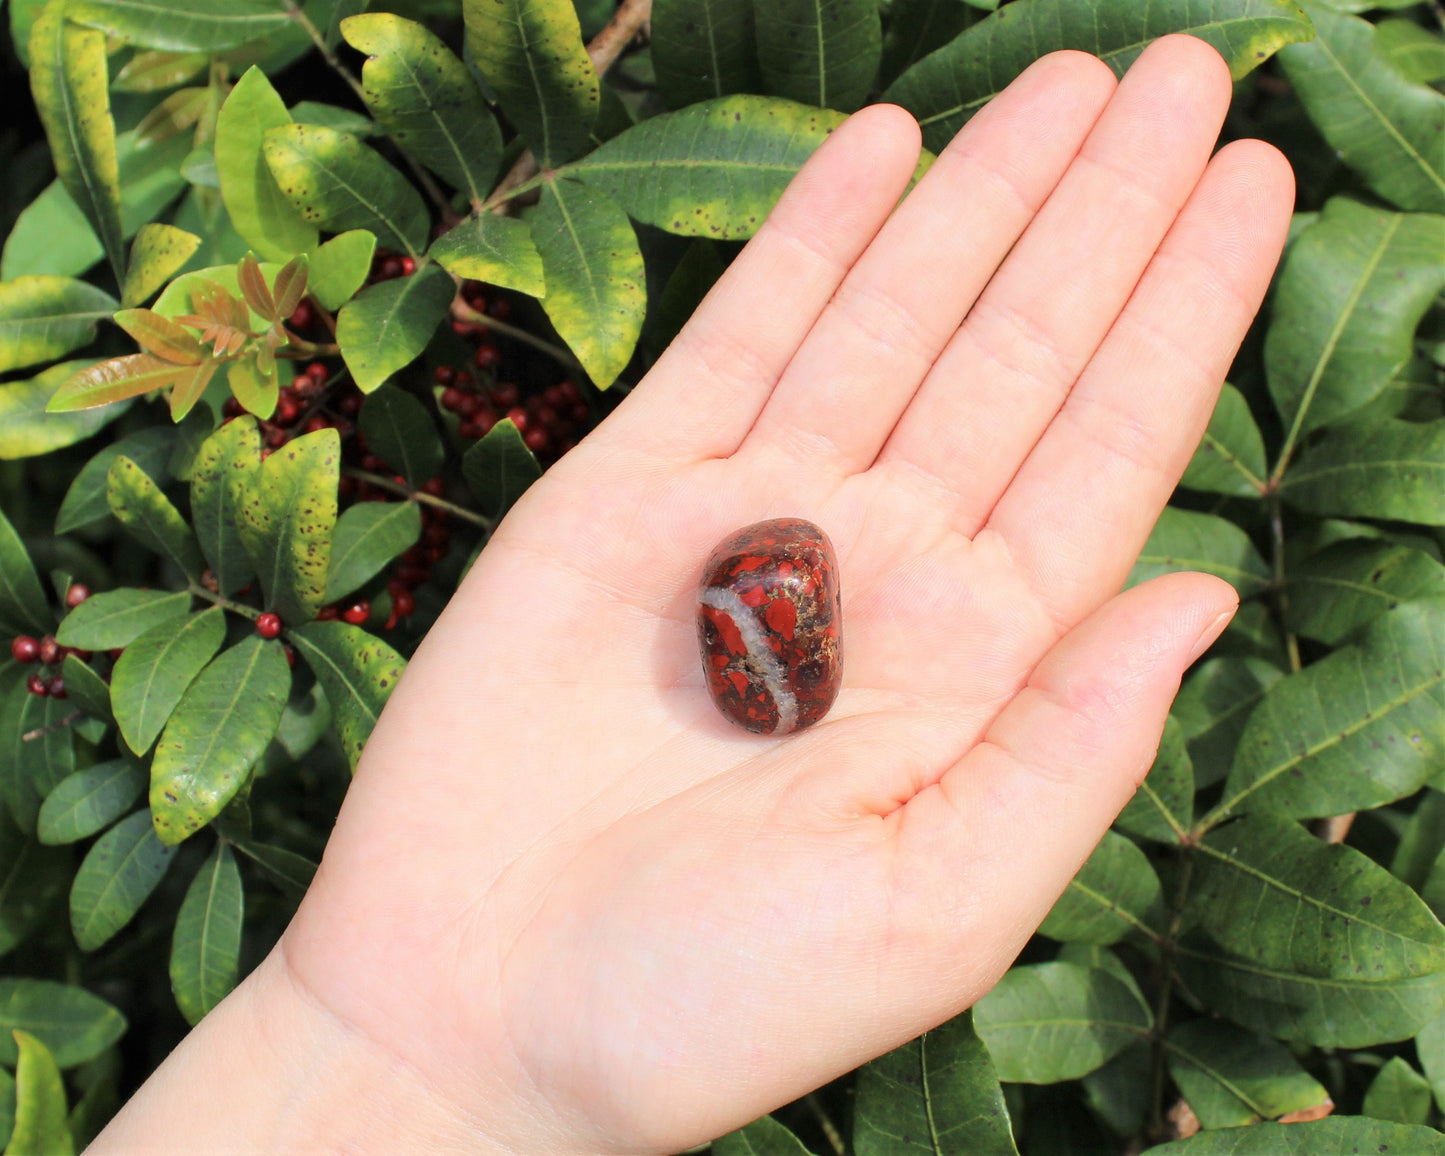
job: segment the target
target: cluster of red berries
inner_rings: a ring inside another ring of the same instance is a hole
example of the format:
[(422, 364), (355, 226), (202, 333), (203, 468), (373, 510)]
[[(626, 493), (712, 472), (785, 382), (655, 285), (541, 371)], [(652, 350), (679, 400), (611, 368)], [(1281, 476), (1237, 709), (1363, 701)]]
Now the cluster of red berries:
[[(33, 673), (27, 677), (27, 689), (34, 695), (63, 699), (67, 697), (63, 676), (54, 670), (62, 665), (66, 656), (72, 654), (87, 662), (93, 657), (92, 652), (60, 645), (54, 636), (48, 634), (39, 639), (28, 635), (16, 636), (11, 643), (12, 657), (21, 664), (39, 663), (47, 669), (44, 673)], [(65, 600), (67, 607), (74, 608), (88, 599), (91, 591), (82, 584), (73, 582), (67, 590)]]
[[(322, 362), (312, 362), (292, 378), (291, 384), (281, 389), (272, 417), (257, 422), (263, 441), (263, 458), (286, 444), (292, 437), (334, 427), (344, 439), (351, 433), (363, 401), (362, 394), (352, 385), (348, 385), (334, 398), (327, 398), (327, 386), (332, 373)], [(233, 396), (223, 403), (223, 416), (227, 420), (240, 416), (247, 411)]]
[(377, 249), (374, 254), (366, 284), (371, 284), (410, 275), (415, 272), (416, 262), (412, 257), (384, 249)]
[[(538, 454), (560, 456), (575, 446), (577, 427), (587, 422), (589, 411), (577, 386), (569, 380), (553, 385), (523, 401), (515, 383), (503, 382), (484, 390), (478, 388), (471, 373), (440, 365), (435, 371), (435, 380), (442, 388), (439, 404), (459, 417), (459, 434), (470, 441), (484, 437), (502, 418), (510, 419), (517, 427), (529, 449)], [(484, 342), (478, 349), (478, 354), (496, 348)]]

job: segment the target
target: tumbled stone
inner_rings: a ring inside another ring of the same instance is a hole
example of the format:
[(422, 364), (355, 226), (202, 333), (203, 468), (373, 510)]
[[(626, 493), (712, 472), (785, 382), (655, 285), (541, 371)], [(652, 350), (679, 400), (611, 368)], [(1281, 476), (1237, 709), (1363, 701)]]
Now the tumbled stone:
[(732, 534), (717, 546), (705, 563), (698, 596), (697, 623), (706, 683), (716, 706), (728, 720), (753, 733), (781, 735), (812, 725), (826, 714), (838, 694), (842, 677), (841, 602), (836, 556), (826, 534), (816, 525), (801, 518), (778, 518), (750, 525)]

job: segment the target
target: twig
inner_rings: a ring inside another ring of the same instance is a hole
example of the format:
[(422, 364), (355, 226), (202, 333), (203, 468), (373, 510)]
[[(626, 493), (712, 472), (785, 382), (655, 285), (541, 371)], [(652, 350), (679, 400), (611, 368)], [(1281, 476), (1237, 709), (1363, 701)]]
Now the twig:
[(1181, 927), (1184, 907), (1192, 876), (1193, 854), (1186, 851), (1172, 905), (1170, 922), (1166, 936), (1160, 942), (1160, 964), (1162, 969), (1151, 1040), (1151, 1097), (1150, 1130), (1154, 1138), (1161, 1138), (1164, 1133), (1165, 1052), (1169, 1010), (1174, 980), (1175, 941)]
[(495, 521), (467, 508), (422, 491), (414, 490), (385, 476), (352, 467), (343, 467), (342, 474), (397, 494), (446, 511), (454, 516), (489, 531), (495, 525)]
[(77, 710), (46, 726), (22, 733), (21, 740), (27, 742), (37, 740), (73, 724), (85, 716), (82, 710)]
[[(650, 19), (652, 0), (624, 0), (608, 23), (586, 46), (587, 54), (600, 79)], [(486, 200), (484, 207), (504, 213), (508, 204), (539, 174), (540, 168), (534, 152), (528, 150), (519, 158)]]
[[(326, 42), (326, 38), (294, 0), (283, 0), (284, 5), (292, 19), (298, 24), (312, 41), (329, 67), (341, 77), (366, 108), (370, 108), (364, 88), (355, 76), (339, 59), (332, 48)], [(452, 209), (448, 200), (426, 170), (419, 165), (393, 137), (393, 142), (424, 191), (449, 225), (454, 224), (460, 219)], [(413, 251), (410, 256), (420, 256)]]
[(805, 1098), (805, 1102), (814, 1115), (829, 1144), (836, 1156), (846, 1156), (846, 1147), (840, 1133), (832, 1120), (828, 1115), (815, 1093), (809, 1093)]
[(456, 319), (472, 323), (482, 324), (507, 336), (530, 345), (552, 357), (563, 365), (581, 372), (586, 372), (580, 362), (567, 350), (533, 334), (528, 331), (474, 310), (458, 293), (451, 307), (451, 316)]
[(234, 602), (206, 588), (198, 583), (192, 582), (187, 587), (190, 593), (226, 610), (234, 612), (254, 620), (260, 616), (261, 611), (241, 603)]
[(1299, 672), (1302, 666), (1297, 635), (1290, 629), (1288, 598), (1286, 590), (1285, 549), (1281, 502), (1276, 484), (1272, 482), (1267, 494), (1269, 504), (1273, 584), (1276, 607), (1284, 637), (1291, 672)]

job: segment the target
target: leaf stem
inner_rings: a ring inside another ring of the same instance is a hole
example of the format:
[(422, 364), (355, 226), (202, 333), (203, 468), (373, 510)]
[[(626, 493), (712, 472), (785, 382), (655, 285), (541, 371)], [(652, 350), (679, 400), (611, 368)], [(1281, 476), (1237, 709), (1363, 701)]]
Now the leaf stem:
[(446, 511), (452, 515), (486, 530), (492, 529), (496, 521), (467, 508), (422, 491), (414, 490), (405, 484), (396, 482), (388, 477), (353, 467), (342, 467), (342, 474), (391, 492)]
[(846, 1156), (846, 1147), (838, 1129), (824, 1108), (816, 1093), (809, 1093), (805, 1098), (805, 1102), (815, 1117), (829, 1144), (836, 1156)]
[(1159, 942), (1161, 977), (1155, 1008), (1154, 1024), (1151, 1034), (1151, 1102), (1149, 1131), (1152, 1137), (1162, 1140), (1164, 1133), (1164, 1096), (1166, 1080), (1165, 1053), (1169, 1011), (1175, 976), (1175, 945), (1192, 876), (1193, 854), (1186, 847), (1178, 884), (1171, 906), (1171, 916), (1167, 933)]
[[(294, 0), (281, 0), (290, 16), (303, 30), (312, 41), (329, 67), (341, 77), (361, 102), (364, 108), (370, 108), (364, 88), (355, 76), (339, 59), (334, 51), (326, 42), (326, 38)], [(460, 219), (452, 209), (448, 200), (427, 171), (421, 167), (395, 139), (388, 134), (419, 184), (447, 223), (454, 224)]]
[(1268, 492), (1273, 582), (1273, 587), (1276, 609), (1284, 639), (1291, 671), (1298, 672), (1302, 667), (1297, 635), (1289, 628), (1289, 610), (1286, 586), (1285, 545), (1281, 502), (1277, 488), (1272, 486)]
[(526, 330), (473, 310), (458, 292), (451, 306), (451, 316), (456, 319), (484, 325), (514, 339), (530, 345), (567, 367), (580, 372), (585, 372), (580, 362), (566, 349), (537, 336)]

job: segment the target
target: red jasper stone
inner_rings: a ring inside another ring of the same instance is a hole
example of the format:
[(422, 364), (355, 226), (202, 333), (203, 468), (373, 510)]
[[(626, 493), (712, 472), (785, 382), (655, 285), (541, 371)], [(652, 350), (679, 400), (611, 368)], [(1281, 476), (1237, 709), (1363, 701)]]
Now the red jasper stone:
[(715, 548), (705, 564), (698, 597), (697, 623), (705, 679), (715, 705), (731, 722), (756, 734), (782, 735), (814, 724), (828, 712), (840, 689), (842, 672), (841, 603), (836, 556), (824, 531), (801, 518), (778, 518), (750, 525), (729, 536)]

